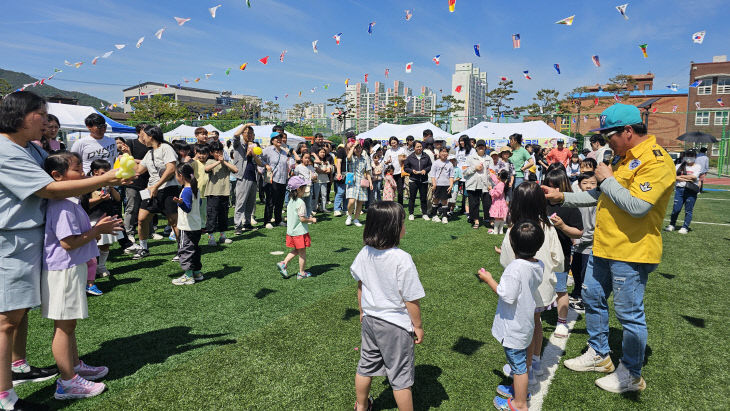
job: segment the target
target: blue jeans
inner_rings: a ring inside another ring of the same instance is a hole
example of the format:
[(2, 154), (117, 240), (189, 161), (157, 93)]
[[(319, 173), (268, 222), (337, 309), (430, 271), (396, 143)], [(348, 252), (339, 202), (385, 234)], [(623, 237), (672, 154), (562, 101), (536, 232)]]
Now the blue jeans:
[(622, 356), (621, 360), (633, 376), (640, 376), (647, 342), (647, 330), (643, 299), (649, 273), (655, 270), (657, 264), (634, 263), (605, 259), (591, 255), (588, 261), (582, 291), (582, 298), (585, 306), (586, 326), (589, 337), (588, 343), (601, 357), (609, 354), (609, 314), (607, 300), (611, 293), (614, 292), (614, 307), (617, 318), (623, 327)]
[(516, 349), (505, 347), (503, 347), (506, 355), (506, 359), (512, 370), (515, 375), (521, 375), (527, 373), (527, 366), (526, 361), (527, 357), (527, 353), (526, 349)]
[(372, 204), (382, 201), (381, 189), (382, 185), (382, 180), (373, 180), (373, 189), (368, 191), (368, 208)]
[(515, 177), (514, 180), (513, 189), (517, 187), (524, 182), (524, 177)]
[(335, 181), (335, 187), (334, 211), (340, 211), (345, 212), (346, 210), (345, 196), (346, 192), (346, 186), (343, 179), (343, 181)]
[(557, 282), (555, 286), (555, 291), (559, 293), (560, 292), (567, 292), (567, 281), (568, 273), (567, 271), (565, 272), (555, 272), (556, 278), (557, 278)]
[(693, 216), (693, 210), (697, 197), (697, 193), (692, 192), (682, 187), (676, 187), (675, 192), (673, 208), (671, 215), (670, 223), (673, 227), (675, 225), (680, 212), (684, 205), (685, 215), (684, 222), (682, 227), (688, 230)]

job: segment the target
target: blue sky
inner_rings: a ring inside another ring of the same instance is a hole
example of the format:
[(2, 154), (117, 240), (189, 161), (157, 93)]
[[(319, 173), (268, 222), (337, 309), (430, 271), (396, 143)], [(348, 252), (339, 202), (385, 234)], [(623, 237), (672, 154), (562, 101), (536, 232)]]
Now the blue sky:
[[(554, 88), (564, 92), (577, 86), (602, 82), (616, 74), (656, 73), (655, 89), (674, 83), (687, 87), (689, 61), (710, 62), (713, 55), (730, 54), (730, 28), (727, 24), (727, 3), (722, 0), (685, 1), (669, 0), (643, 0), (629, 3), (626, 22), (614, 7), (627, 0), (489, 2), (482, 0), (457, 0), (455, 13), (448, 13), (447, 0), (332, 1), (312, 0), (251, 0), (252, 8), (246, 8), (245, 0), (143, 1), (78, 0), (61, 2), (26, 0), (3, 4), (4, 17), (0, 23), (0, 67), (42, 77), (50, 75), (55, 67), (64, 69), (50, 83), (58, 88), (82, 91), (114, 102), (121, 100), (121, 89), (144, 80), (174, 84), (197, 77), (204, 78), (191, 86), (253, 94), (272, 101), (275, 95), (284, 109), (300, 101), (322, 102), (343, 92), (345, 77), (354, 84), (368, 72), (370, 85), (379, 80), (390, 84), (398, 78), (414, 89), (423, 85), (449, 93), (455, 63), (472, 62), (487, 72), (490, 89), (502, 75), (512, 78), (519, 93), (515, 103), (528, 104), (539, 88)], [(707, 35), (703, 44), (693, 44), (691, 34), (706, 29)], [(512, 50), (511, 33), (521, 33), (522, 49)], [(573, 26), (555, 25), (554, 21), (576, 14)], [(115, 54), (91, 66), (91, 59), (113, 49)], [(86, 62), (80, 69), (63, 66), (64, 60)], [(648, 60), (643, 58), (638, 45), (648, 43)], [(179, 28), (173, 16), (193, 19)], [(213, 20), (207, 8), (222, 4)], [(602, 67), (593, 67), (591, 55), (599, 55)], [(319, 54), (312, 53), (311, 41), (319, 39)], [(405, 74), (405, 63), (414, 61), (413, 73)], [(160, 41), (153, 35), (161, 27), (167, 27)], [(481, 58), (474, 56), (473, 44), (480, 43)], [(414, 11), (412, 21), (405, 21), (405, 8)], [(342, 31), (341, 46), (337, 46), (332, 36)], [(376, 21), (372, 37), (366, 31), (370, 21)], [(440, 53), (442, 62), (438, 67), (430, 59)], [(263, 66), (257, 59), (270, 55), (269, 65)], [(140, 36), (146, 37), (140, 50), (134, 46)], [(533, 80), (522, 79), (522, 71), (528, 69)], [(249, 63), (245, 73), (236, 68), (244, 61)], [(279, 53), (288, 49), (284, 63), (279, 62)], [(126, 43), (127, 48), (117, 51), (112, 45)], [(384, 79), (384, 68), (390, 68), (390, 79)], [(561, 76), (553, 68), (554, 63), (560, 64)], [(226, 67), (233, 67), (230, 76), (225, 76)], [(81, 81), (105, 84), (88, 84), (63, 80)], [(207, 81), (204, 73), (214, 73)]]

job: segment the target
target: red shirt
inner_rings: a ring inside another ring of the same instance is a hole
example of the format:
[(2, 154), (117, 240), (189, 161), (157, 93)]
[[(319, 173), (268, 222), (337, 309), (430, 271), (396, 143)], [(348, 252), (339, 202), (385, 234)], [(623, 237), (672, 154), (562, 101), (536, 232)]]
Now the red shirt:
[(557, 148), (553, 148), (548, 154), (546, 158), (549, 164), (555, 163), (556, 162), (560, 162), (567, 168), (569, 165), (570, 160), (572, 156), (572, 152), (566, 148), (564, 148), (561, 150)]

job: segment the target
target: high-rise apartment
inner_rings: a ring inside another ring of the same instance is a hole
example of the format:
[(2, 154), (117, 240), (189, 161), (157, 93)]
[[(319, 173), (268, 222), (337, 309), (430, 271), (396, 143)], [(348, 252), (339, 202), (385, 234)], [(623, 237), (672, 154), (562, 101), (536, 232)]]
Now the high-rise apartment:
[(451, 132), (453, 133), (462, 131), (473, 126), (486, 119), (487, 112), (486, 101), (486, 94), (488, 90), (487, 77), (487, 73), (481, 71), (471, 63), (456, 64), (454, 73), (452, 76), (452, 85), (451, 92), (455, 99), (463, 102), (463, 110), (452, 114), (451, 125)]

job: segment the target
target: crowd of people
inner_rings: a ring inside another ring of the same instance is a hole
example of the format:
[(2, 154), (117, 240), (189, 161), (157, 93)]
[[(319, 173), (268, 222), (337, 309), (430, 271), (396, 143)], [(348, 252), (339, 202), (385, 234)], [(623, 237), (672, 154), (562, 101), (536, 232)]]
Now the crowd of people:
[[(611, 392), (642, 391), (646, 385), (641, 375), (647, 332), (642, 298), (648, 275), (661, 260), (661, 227), (668, 200), (677, 185), (670, 231), (683, 205), (687, 231), (702, 169), (691, 150), (677, 166), (647, 131), (635, 106), (617, 104), (606, 110), (589, 150), (580, 151), (561, 140), (551, 149), (523, 143), (521, 134), (509, 135), (509, 146), (492, 148), (463, 134), (454, 148), (425, 129), (422, 140), (389, 138), (384, 146), (373, 140), (358, 141), (351, 132), (336, 146), (317, 133), (311, 145), (288, 146), (283, 126), (273, 126), (265, 149), (255, 142), (253, 124), (242, 125), (226, 145), (202, 127), (195, 130), (195, 145), (181, 140), (167, 142), (159, 125), (137, 124), (135, 140), (106, 137), (106, 121), (101, 115), (91, 114), (85, 119), (90, 136), (79, 139), (68, 149), (55, 139), (60, 121), (47, 113), (45, 100), (30, 92), (15, 92), (0, 102), (0, 229), (0, 252), (3, 258), (0, 313), (0, 409), (32, 409), (33, 405), (17, 397), (12, 387), (18, 383), (57, 378), (56, 399), (86, 398), (103, 392), (108, 367), (87, 365), (79, 359), (75, 333), (76, 321), (88, 317), (87, 295), (102, 295), (94, 281), (114, 273), (105, 265), (114, 242), (136, 261), (150, 255), (148, 240), (175, 240), (182, 275), (171, 283), (190, 286), (204, 279), (200, 242), (206, 234), (209, 246), (233, 243), (227, 234), (285, 226), (288, 254), (276, 267), (284, 278), (289, 278), (288, 263), (298, 258), (297, 280), (312, 276), (306, 269), (306, 248), (312, 246), (308, 225), (316, 223), (318, 213), (345, 217), (345, 226), (360, 226), (365, 212), (364, 246), (350, 269), (357, 282), (363, 341), (356, 379), (357, 409), (367, 409), (370, 376), (388, 375), (399, 408), (409, 409), (414, 378), (413, 345), (425, 338), (418, 301), (425, 294), (410, 256), (398, 248), (406, 220), (415, 221), (416, 198), (420, 200), (421, 219), (448, 224), (462, 214), (473, 228), (488, 227), (491, 234), (505, 234), (498, 256), (505, 269), (498, 284), (485, 269), (477, 273), (500, 297), (492, 331), (506, 350), (505, 374), (513, 377), (514, 386), (498, 386), (497, 409), (526, 409), (527, 387), (545, 371), (541, 363), (542, 341), (541, 313), (556, 308), (558, 321), (554, 337), (568, 337), (567, 310), (585, 312), (590, 344), (584, 354), (564, 362), (572, 370), (612, 373), (595, 383)], [(25, 359), (28, 308), (41, 305), (41, 316), (55, 321), (52, 349), (58, 368), (41, 369), (29, 365)], [(607, 297), (612, 293), (624, 331), (622, 360), (616, 368), (609, 357)], [(135, 159), (135, 177), (123, 180), (117, 176), (119, 158), (127, 153)], [(265, 205), (263, 222), (254, 221), (258, 198)], [(159, 235), (159, 216), (164, 216), (167, 227)], [(234, 213), (233, 227), (229, 226), (230, 207)]]

